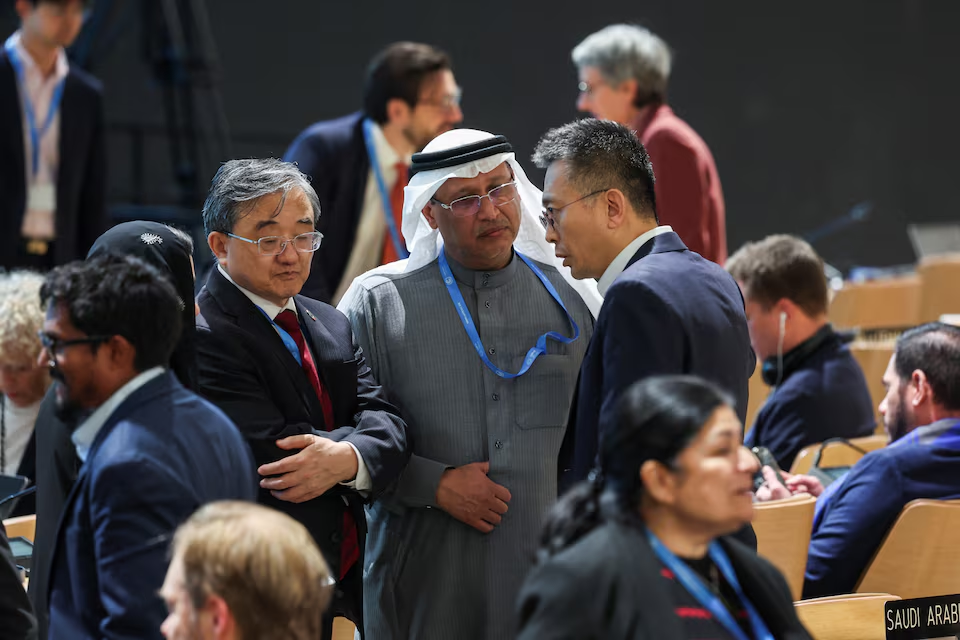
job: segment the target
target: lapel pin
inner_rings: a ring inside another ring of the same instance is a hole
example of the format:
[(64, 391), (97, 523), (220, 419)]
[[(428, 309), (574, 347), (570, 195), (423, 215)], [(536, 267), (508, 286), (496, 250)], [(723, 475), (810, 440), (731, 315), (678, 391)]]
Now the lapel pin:
[(307, 315), (312, 321), (316, 321), (317, 319), (314, 315), (313, 313), (308, 310), (305, 310), (305, 311)]

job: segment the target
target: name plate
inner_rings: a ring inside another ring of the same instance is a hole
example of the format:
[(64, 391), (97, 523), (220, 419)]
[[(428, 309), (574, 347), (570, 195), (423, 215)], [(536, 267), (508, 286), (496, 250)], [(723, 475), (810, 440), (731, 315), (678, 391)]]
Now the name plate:
[(960, 595), (950, 595), (885, 602), (885, 623), (887, 640), (928, 640), (955, 639), (960, 637)]

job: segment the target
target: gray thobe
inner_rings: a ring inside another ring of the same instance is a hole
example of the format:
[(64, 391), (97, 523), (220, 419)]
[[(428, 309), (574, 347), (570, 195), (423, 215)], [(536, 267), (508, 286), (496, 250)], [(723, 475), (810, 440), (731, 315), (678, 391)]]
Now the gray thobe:
[[(402, 274), (367, 276), (359, 295), (341, 309), (348, 316), (375, 375), (405, 418), (414, 456), (394, 487), (367, 509), (368, 531), (364, 572), (364, 616), (366, 637), (376, 640), (508, 640), (516, 637), (515, 602), (521, 583), (532, 564), (544, 516), (557, 498), (557, 459), (580, 365), (592, 333), (593, 320), (585, 304), (552, 266), (537, 263), (558, 292), (581, 331), (579, 339), (567, 345), (548, 339), (548, 349), (522, 377), (501, 379), (482, 362), (465, 332), (435, 261), (418, 270)], [(517, 373), (528, 350), (549, 330), (571, 338), (574, 332), (565, 314), (530, 268), (515, 256), (508, 266), (498, 271), (476, 273), (447, 258), (492, 364), (511, 373)], [(440, 510), (436, 502), (436, 488), (445, 469), (489, 460), (489, 478), (512, 493), (508, 511), (490, 534), (481, 533)]]

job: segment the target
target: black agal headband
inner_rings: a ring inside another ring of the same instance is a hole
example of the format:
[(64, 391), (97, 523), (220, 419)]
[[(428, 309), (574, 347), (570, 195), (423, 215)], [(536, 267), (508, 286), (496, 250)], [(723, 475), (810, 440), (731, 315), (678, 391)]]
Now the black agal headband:
[(499, 135), (469, 144), (429, 153), (417, 153), (412, 156), (412, 165), (409, 173), (410, 177), (420, 172), (463, 165), (476, 160), (503, 153), (509, 153), (513, 151), (512, 146), (503, 135)]

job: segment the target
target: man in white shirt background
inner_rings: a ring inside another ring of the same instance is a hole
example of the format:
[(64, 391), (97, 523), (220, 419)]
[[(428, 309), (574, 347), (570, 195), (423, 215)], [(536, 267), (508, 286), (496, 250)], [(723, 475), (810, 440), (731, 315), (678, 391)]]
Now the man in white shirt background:
[(6, 39), (0, 54), (0, 181), (0, 267), (26, 267), (43, 270), (84, 256), (94, 240), (108, 227), (105, 204), (106, 167), (101, 88), (99, 82), (69, 62), (64, 49), (74, 42), (83, 23), (84, 0), (16, 0), (15, 7), (21, 23), (19, 30)]

